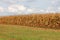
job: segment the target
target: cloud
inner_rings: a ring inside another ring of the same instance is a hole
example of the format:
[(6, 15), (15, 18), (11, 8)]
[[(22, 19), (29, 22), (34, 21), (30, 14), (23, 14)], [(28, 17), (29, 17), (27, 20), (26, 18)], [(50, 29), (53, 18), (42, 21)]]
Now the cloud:
[(51, 3), (54, 4), (58, 2), (60, 0), (52, 0)]
[(58, 10), (60, 10), (60, 7), (58, 7)]
[(0, 12), (4, 12), (4, 8), (0, 6)]
[(38, 9), (32, 8), (28, 8), (27, 11), (29, 13), (44, 13), (46, 11), (43, 9)]
[(20, 1), (28, 1), (26, 0), (17, 0)]
[(59, 8), (58, 6), (57, 11), (60, 12), (60, 7)]
[(56, 7), (60, 6), (60, 0), (52, 0), (52, 6)]
[[(29, 14), (29, 13), (49, 13), (49, 12), (56, 12), (57, 11), (58, 12), (59, 11), (60, 12), (60, 0), (46, 0), (45, 2), (44, 0), (0, 0), (0, 5), (3, 6), (3, 7), (0, 7), (0, 12), (3, 12), (4, 11), (4, 14), (6, 12), (6, 14)], [(4, 10), (5, 8), (6, 10)], [(41, 5), (42, 4), (42, 5)], [(49, 6), (50, 6), (50, 7)], [(4, 8), (3, 8), (4, 7)], [(5, 7), (6, 7), (6, 8)]]
[(16, 12), (18, 11), (14, 8), (10, 6), (9, 8), (8, 6), (8, 11), (11, 12)]
[(55, 8), (53, 7), (48, 7), (47, 10), (53, 10)]
[(44, 12), (46, 10), (40, 10), (40, 12)]
[(34, 12), (34, 10), (30, 8), (29, 9), (28, 7), (27, 12), (32, 13), (30, 12)]
[(0, 0), (0, 2), (11, 4), (14, 4), (18, 2), (23, 2), (28, 0)]
[(55, 13), (57, 11), (53, 9), (55, 9), (55, 8), (51, 6), (52, 7), (48, 7), (46, 10), (46, 13)]
[(11, 12), (20, 12), (18, 11), (22, 12), (26, 10), (26, 7), (22, 5), (12, 5), (8, 6), (8, 11)]
[(46, 9), (46, 13), (55, 13), (57, 11), (51, 10), (52, 11), (47, 10)]
[(26, 10), (26, 7), (22, 5), (16, 5), (18, 9), (19, 10), (23, 11)]

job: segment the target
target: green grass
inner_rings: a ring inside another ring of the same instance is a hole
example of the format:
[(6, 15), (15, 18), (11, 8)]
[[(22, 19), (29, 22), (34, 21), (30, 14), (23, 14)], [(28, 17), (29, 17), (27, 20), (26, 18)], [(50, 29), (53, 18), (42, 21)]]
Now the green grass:
[(60, 31), (53, 31), (49, 29), (50, 30), (41, 30), (43, 29), (40, 30), (36, 28), (24, 27), (25, 26), (12, 25), (0, 25), (0, 40), (60, 40)]

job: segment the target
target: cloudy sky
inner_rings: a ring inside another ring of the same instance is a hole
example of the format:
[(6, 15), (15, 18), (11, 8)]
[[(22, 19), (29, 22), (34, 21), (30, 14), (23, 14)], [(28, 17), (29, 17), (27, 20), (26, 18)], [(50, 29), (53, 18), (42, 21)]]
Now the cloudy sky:
[(0, 16), (7, 15), (14, 15), (25, 14), (38, 13), (44, 13), (55, 12), (53, 13), (57, 12), (60, 12), (60, 0), (0, 0)]

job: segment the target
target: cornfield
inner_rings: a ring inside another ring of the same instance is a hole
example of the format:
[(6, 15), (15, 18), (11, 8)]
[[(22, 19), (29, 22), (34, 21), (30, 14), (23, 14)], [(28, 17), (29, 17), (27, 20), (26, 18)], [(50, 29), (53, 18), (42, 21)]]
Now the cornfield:
[(53, 28), (60, 29), (60, 14), (58, 13), (53, 14), (55, 13), (49, 13), (51, 14), (35, 14), (27, 15), (23, 15), (11, 16), (0, 17), (0, 24), (11, 24), (16, 25), (29, 26), (36, 27), (49, 28)]

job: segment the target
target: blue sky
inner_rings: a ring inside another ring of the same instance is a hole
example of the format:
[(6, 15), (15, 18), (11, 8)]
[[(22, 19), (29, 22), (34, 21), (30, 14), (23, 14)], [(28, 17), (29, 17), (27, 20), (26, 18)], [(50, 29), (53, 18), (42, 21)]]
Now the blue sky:
[(55, 12), (53, 13), (57, 12), (60, 12), (60, 0), (0, 0), (0, 16), (9, 15), (14, 15), (25, 14), (38, 13), (46, 13)]

